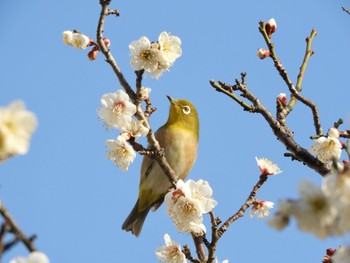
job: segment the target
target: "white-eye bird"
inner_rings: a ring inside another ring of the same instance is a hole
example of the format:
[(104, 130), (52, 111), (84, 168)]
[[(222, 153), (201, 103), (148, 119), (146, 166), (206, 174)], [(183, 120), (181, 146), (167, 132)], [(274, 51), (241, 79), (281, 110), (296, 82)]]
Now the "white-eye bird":
[[(164, 150), (165, 157), (170, 166), (174, 171), (178, 179), (185, 179), (193, 165), (197, 156), (197, 150), (199, 135), (199, 122), (197, 110), (190, 101), (181, 99), (175, 100), (168, 96), (170, 103), (170, 108), (168, 121), (154, 134), (160, 145)], [(171, 186), (170, 182), (160, 166), (155, 160), (145, 156), (142, 163), (141, 170), (138, 199), (134, 207), (122, 226), (122, 230), (131, 231), (135, 236), (139, 236), (145, 219), (150, 209), (154, 211), (162, 204), (165, 195)]]

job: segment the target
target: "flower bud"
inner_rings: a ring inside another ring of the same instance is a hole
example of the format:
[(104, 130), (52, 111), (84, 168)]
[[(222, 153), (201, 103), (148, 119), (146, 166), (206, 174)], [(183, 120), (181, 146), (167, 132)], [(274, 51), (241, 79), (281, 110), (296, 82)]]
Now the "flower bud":
[(257, 55), (260, 59), (265, 59), (265, 58), (270, 56), (270, 52), (268, 50), (261, 48), (259, 50), (258, 48)]
[(269, 38), (271, 38), (272, 34), (276, 31), (277, 27), (277, 26), (276, 22), (274, 18), (272, 18), (268, 20), (265, 26), (265, 29), (267, 33)]
[(95, 46), (88, 54), (89, 55), (87, 55), (90, 61), (92, 61), (96, 59), (98, 54), (98, 50)]
[(329, 247), (326, 251), (326, 253), (328, 256), (332, 256), (334, 254), (335, 250), (336, 249), (330, 248)]
[(283, 107), (285, 107), (287, 103), (287, 98), (285, 93), (280, 93), (277, 97), (277, 101), (279, 101)]
[(109, 47), (111, 42), (110, 41), (108, 38), (103, 38), (104, 43), (106, 47)]

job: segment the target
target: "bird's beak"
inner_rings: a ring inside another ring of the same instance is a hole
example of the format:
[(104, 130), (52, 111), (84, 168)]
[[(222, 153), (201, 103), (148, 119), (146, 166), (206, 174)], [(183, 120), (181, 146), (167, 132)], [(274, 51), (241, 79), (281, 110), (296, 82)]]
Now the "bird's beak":
[(168, 96), (167, 97), (171, 104), (174, 104), (175, 102), (175, 101), (172, 97)]

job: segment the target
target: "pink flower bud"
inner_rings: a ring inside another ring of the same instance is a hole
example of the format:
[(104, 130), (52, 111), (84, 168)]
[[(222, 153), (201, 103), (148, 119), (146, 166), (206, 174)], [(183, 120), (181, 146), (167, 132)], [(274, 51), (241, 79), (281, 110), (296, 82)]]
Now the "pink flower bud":
[(95, 47), (87, 54), (89, 55), (87, 55), (90, 61), (92, 61), (96, 59), (98, 54), (98, 51), (96, 47)]
[(103, 38), (104, 43), (106, 47), (109, 47), (111, 42), (110, 41), (108, 38)]
[(277, 26), (276, 22), (274, 18), (272, 18), (268, 20), (265, 26), (265, 29), (267, 33), (269, 38), (271, 38), (272, 34), (276, 31), (277, 27)]
[(336, 250), (332, 248), (328, 248), (326, 251), (326, 254), (329, 256), (333, 256), (333, 255), (335, 251)]
[(257, 55), (260, 59), (265, 59), (265, 58), (270, 56), (270, 52), (268, 50), (261, 48), (259, 50), (258, 48)]
[(277, 97), (277, 101), (278, 101), (283, 105), (281, 106), (286, 106), (287, 102), (287, 98), (285, 93), (280, 93)]

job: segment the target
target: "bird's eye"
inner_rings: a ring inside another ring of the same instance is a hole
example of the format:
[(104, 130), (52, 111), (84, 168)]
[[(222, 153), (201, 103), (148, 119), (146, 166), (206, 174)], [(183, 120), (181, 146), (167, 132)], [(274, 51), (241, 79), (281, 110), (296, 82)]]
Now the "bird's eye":
[(184, 106), (182, 109), (183, 113), (187, 115), (188, 114), (192, 111), (191, 110), (189, 106)]

